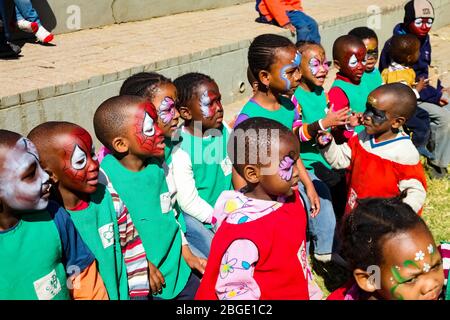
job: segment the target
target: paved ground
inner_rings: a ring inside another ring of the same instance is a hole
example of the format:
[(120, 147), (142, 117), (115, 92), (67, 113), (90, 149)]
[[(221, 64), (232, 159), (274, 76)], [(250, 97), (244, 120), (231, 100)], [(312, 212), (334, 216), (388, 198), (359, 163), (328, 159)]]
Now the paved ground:
[[(431, 34), (432, 52), (432, 64), (436, 69), (438, 74), (444, 74), (440, 77), (444, 87), (450, 87), (450, 25), (436, 30), (432, 30)], [(226, 106), (225, 119), (226, 121), (230, 121), (240, 110), (247, 101), (246, 99), (232, 103)], [(336, 70), (332, 68), (328, 76), (324, 86), (328, 92), (335, 77)], [(331, 59), (330, 53), (327, 53), (328, 57)]]
[[(0, 97), (7, 96), (35, 89), (88, 79), (99, 74), (106, 74), (131, 68), (138, 64), (144, 64), (184, 55), (229, 43), (234, 43), (239, 39), (250, 39), (257, 28), (261, 33), (273, 31), (275, 27), (253, 22), (257, 15), (254, 9), (254, 2), (246, 4), (213, 10), (179, 14), (140, 22), (128, 23), (81, 31), (57, 36), (52, 47), (27, 42), (23, 48), (23, 57), (17, 60), (0, 61)], [(320, 22), (334, 20), (366, 11), (369, 4), (386, 7), (398, 5), (404, 0), (372, 0), (368, 1), (328, 0), (305, 1), (305, 10)]]

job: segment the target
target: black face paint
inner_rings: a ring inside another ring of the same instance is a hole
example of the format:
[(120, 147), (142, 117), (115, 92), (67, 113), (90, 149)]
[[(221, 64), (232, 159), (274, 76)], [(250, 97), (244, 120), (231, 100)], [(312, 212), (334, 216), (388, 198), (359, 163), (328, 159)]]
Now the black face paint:
[(363, 117), (370, 117), (372, 120), (374, 124), (379, 125), (383, 123), (388, 120), (385, 111), (380, 110), (375, 108), (371, 103), (367, 102), (366, 105), (366, 110), (363, 115)]
[(370, 57), (376, 59), (378, 58), (379, 53), (378, 49), (373, 49), (375, 50), (367, 50), (366, 55), (366, 59), (369, 59)]

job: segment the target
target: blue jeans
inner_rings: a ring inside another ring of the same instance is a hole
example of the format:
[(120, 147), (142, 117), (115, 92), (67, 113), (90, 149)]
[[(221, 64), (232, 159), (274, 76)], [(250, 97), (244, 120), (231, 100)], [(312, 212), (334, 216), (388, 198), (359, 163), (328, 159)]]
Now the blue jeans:
[[(310, 215), (310, 202), (306, 194), (304, 186), (300, 183), (298, 183), (300, 195), (304, 202), (308, 220), (308, 229), (314, 248), (314, 254), (329, 254), (333, 252), (333, 248), (336, 225), (336, 219), (332, 203), (331, 195), (327, 185), (316, 177), (314, 173), (308, 171), (308, 173), (320, 198), (320, 212), (314, 219)], [(309, 243), (307, 247), (309, 250)]]
[[(194, 300), (194, 298), (200, 284), (200, 279), (193, 273), (191, 273), (187, 283), (184, 288), (173, 300)], [(164, 299), (157, 297), (152, 297), (149, 299), (154, 300), (164, 300)], [(144, 299), (139, 299), (142, 300), (146, 300)]]
[(434, 143), (434, 150), (431, 149), (434, 159), (429, 162), (434, 165), (446, 169), (450, 162), (450, 103), (442, 107), (435, 104), (424, 102), (419, 102), (418, 106), (428, 112), (431, 124), (431, 139)]
[(186, 213), (182, 212), (185, 221), (186, 227), (186, 233), (185, 235), (188, 242), (190, 248), (194, 255), (204, 258), (208, 258), (211, 246), (212, 239), (214, 235), (213, 231), (205, 227), (203, 223)]
[(291, 23), (295, 26), (296, 30), (297, 37), (297, 41), (309, 41), (317, 43), (321, 43), (321, 38), (319, 33), (318, 26), (317, 22), (311, 17), (307, 15), (301, 11), (288, 11), (287, 14)]
[(16, 17), (17, 21), (24, 19), (31, 22), (35, 22), (39, 24), (39, 26), (41, 26), (41, 22), (36, 11), (33, 7), (31, 1), (32, 0), (14, 0), (15, 5)]

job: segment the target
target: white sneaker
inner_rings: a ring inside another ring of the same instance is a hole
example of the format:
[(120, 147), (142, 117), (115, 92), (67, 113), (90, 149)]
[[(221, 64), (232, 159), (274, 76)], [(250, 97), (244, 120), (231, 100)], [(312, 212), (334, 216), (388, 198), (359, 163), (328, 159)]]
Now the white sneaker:
[(34, 22), (31, 22), (24, 19), (17, 21), (17, 25), (20, 30), (30, 33), (35, 33), (38, 31), (39, 27), (38, 23)]
[(39, 28), (35, 35), (38, 40), (39, 41), (43, 43), (48, 43), (52, 41), (54, 37), (54, 36), (43, 27), (41, 26), (39, 26)]

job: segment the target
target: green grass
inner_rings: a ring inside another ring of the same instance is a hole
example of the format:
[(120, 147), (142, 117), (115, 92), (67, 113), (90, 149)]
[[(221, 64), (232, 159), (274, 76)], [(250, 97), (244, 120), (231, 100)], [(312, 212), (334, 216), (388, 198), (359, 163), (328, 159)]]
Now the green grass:
[[(441, 241), (450, 241), (450, 179), (435, 180), (431, 180), (427, 173), (427, 197), (422, 215), (422, 217), (425, 221), (430, 229), (437, 244)], [(350, 277), (350, 273), (345, 269), (332, 263), (323, 264), (312, 261), (311, 263), (316, 282), (322, 290), (325, 298), (331, 292), (341, 286)], [(450, 173), (450, 165), (449, 170)]]

